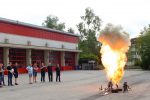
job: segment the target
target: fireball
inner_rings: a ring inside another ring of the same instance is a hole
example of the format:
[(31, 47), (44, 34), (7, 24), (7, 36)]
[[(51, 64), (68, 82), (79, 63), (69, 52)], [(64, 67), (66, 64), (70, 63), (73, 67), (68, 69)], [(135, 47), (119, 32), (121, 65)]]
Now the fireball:
[(119, 84), (119, 83), (122, 78), (124, 74), (124, 67), (126, 63), (126, 54), (120, 51), (115, 50), (115, 51), (110, 48), (109, 45), (103, 45), (101, 50), (100, 53), (102, 53), (102, 57), (101, 61), (102, 59), (102, 64), (104, 65), (106, 73), (107, 73), (107, 78), (113, 82), (115, 84)]
[(126, 54), (128, 50), (131, 43), (130, 42), (129, 35), (125, 32), (122, 31), (122, 28), (121, 28), (117, 26), (111, 25), (113, 24), (109, 24), (103, 29), (105, 30), (102, 30), (98, 40), (102, 43), (101, 49), (100, 51), (101, 55), (101, 59), (102, 63), (105, 68), (105, 71), (107, 75), (108, 80), (113, 82), (113, 84), (119, 84), (119, 83), (123, 77), (124, 73), (124, 68), (127, 61), (127, 59)]

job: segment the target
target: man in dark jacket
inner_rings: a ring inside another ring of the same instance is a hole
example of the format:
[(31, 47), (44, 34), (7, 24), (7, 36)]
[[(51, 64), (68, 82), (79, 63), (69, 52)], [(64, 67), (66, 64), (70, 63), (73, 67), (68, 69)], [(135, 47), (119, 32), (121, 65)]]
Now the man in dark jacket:
[(50, 62), (48, 66), (47, 65), (48, 74), (49, 82), (52, 82), (53, 80), (53, 75), (52, 66)]
[(57, 64), (56, 69), (56, 83), (59, 77), (59, 82), (61, 82), (60, 77), (60, 70), (61, 72), (59, 65), (60, 64)]
[(7, 67), (8, 73), (8, 86), (13, 86), (12, 81), (12, 79), (14, 71), (12, 67), (12, 64), (11, 61)]
[(17, 78), (18, 80), (18, 63), (15, 63), (15, 66), (13, 67), (14, 71), (15, 83), (15, 85), (18, 85)]
[(40, 70), (41, 68), (41, 82), (45, 82), (45, 79), (46, 67), (44, 63), (42, 63), (41, 66)]

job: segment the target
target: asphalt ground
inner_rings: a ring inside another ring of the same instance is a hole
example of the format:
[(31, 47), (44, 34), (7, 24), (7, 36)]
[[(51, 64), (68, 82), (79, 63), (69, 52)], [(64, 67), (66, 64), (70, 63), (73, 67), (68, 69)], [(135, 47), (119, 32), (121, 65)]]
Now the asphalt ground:
[[(4, 86), (5, 87), (0, 88), (0, 100), (150, 100), (150, 73), (149, 71), (131, 70), (126, 70), (123, 78), (119, 86), (121, 89), (122, 87), (122, 82), (127, 81), (129, 85), (132, 89), (131, 91), (124, 93), (123, 92), (117, 93), (112, 93), (108, 95), (103, 96), (99, 90), (100, 86), (106, 87), (108, 82), (104, 71), (96, 70), (98, 71), (65, 71), (61, 73), (61, 82), (56, 82), (55, 79), (55, 71), (53, 74), (53, 82), (49, 82), (48, 80), (48, 76), (46, 73), (46, 82), (41, 84), (40, 79), (40, 72), (37, 77), (38, 81), (37, 83), (29, 84), (28, 79), (28, 74), (20, 74), (18, 80), (19, 85), (15, 86)], [(5, 76), (5, 81), (6, 85), (7, 85), (7, 76)], [(14, 77), (13, 79), (13, 84), (14, 82)]]

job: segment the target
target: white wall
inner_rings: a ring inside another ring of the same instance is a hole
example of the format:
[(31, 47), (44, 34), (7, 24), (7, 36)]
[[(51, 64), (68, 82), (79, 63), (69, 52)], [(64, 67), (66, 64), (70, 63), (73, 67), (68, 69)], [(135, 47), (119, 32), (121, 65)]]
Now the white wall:
[(14, 44), (16, 44), (27, 45), (27, 41), (31, 41), (31, 45), (38, 46), (45, 46), (46, 43), (48, 43), (48, 47), (57, 48), (62, 48), (62, 45), (64, 45), (64, 48), (67, 49), (77, 49), (75, 48), (79, 45), (75, 43), (64, 42), (60, 41), (57, 41), (45, 39), (36, 38), (24, 36), (18, 35), (14, 35), (6, 33), (0, 33), (0, 42), (3, 43), (4, 43), (5, 39), (9, 39), (9, 43)]

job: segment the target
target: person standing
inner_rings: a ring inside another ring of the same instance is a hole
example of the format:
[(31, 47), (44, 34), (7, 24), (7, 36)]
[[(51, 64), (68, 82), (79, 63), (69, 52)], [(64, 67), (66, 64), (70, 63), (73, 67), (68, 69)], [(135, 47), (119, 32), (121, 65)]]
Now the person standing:
[(41, 65), (41, 69), (40, 67), (41, 71), (41, 82), (45, 82), (45, 77), (46, 67), (43, 62)]
[(29, 79), (29, 84), (32, 84), (32, 80), (33, 70), (32, 64), (29, 64), (26, 69), (28, 71)]
[(3, 86), (5, 86), (4, 76), (4, 72), (6, 68), (5, 67), (2, 63), (2, 69), (4, 70), (2, 74), (2, 78)]
[(12, 79), (14, 71), (12, 67), (12, 64), (11, 61), (7, 67), (8, 73), (8, 86), (13, 86), (12, 81)]
[(36, 84), (37, 80), (37, 72), (39, 68), (38, 68), (36, 63), (34, 63), (33, 68), (33, 82), (35, 82)]
[(53, 81), (53, 77), (52, 66), (50, 62), (48, 66), (47, 65), (48, 73), (49, 82), (52, 82)]
[(59, 82), (61, 82), (60, 77), (60, 70), (61, 72), (59, 65), (60, 64), (57, 64), (56, 69), (56, 83), (59, 77)]
[(13, 66), (14, 71), (15, 83), (15, 85), (18, 85), (17, 78), (18, 80), (18, 63), (16, 61), (14, 68)]
[(2, 66), (3, 66), (1, 62), (0, 65), (0, 87), (2, 87), (2, 83), (3, 79), (2, 80), (4, 70), (3, 70)]

